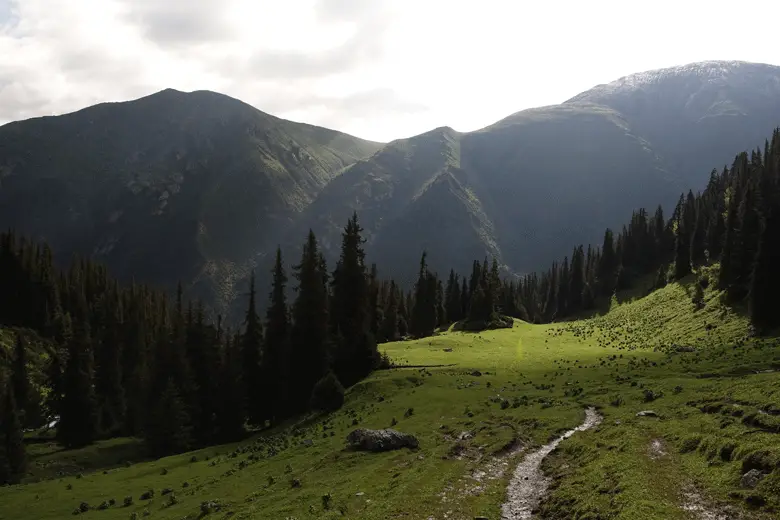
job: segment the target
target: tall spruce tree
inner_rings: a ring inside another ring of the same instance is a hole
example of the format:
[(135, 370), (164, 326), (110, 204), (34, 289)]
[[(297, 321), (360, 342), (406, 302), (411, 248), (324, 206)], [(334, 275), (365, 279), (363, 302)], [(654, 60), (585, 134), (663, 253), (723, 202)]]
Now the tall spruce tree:
[(297, 295), (292, 307), (293, 326), (291, 330), (290, 411), (296, 413), (305, 410), (309, 403), (313, 386), (327, 373), (330, 364), (329, 353), (329, 343), (327, 273), (325, 263), (314, 234), (311, 230), (304, 246), (300, 263), (294, 267), (294, 275), (298, 282)]
[(350, 386), (369, 374), (377, 364), (379, 356), (377, 350), (376, 341), (371, 329), (370, 296), (369, 280), (367, 276), (363, 246), (364, 240), (361, 235), (362, 229), (358, 222), (357, 214), (355, 212), (346, 225), (342, 234), (341, 254), (332, 278), (331, 323), (332, 333), (338, 340), (334, 362), (335, 372), (343, 386)]
[(27, 424), (28, 408), (30, 401), (31, 388), (27, 365), (27, 351), (26, 346), (21, 334), (17, 332), (12, 369), (12, 382), (14, 389), (15, 407), (19, 414), (19, 419), (24, 427)]
[(605, 232), (601, 250), (601, 255), (598, 267), (597, 275), (599, 287), (599, 291), (602, 296), (610, 296), (615, 289), (616, 285), (615, 277), (618, 265), (618, 258), (615, 250), (614, 237), (612, 230), (608, 228)]
[(242, 384), (243, 380), (242, 359), (240, 348), (240, 339), (234, 339), (229, 332), (226, 338), (218, 386), (220, 406), (217, 411), (217, 439), (221, 442), (231, 442), (241, 438), (244, 432), (245, 412), (243, 401), (245, 394)]
[(26, 470), (27, 458), (23, 438), (22, 424), (14, 395), (14, 385), (12, 381), (4, 382), (0, 373), (0, 485), (19, 483)]
[(273, 279), (266, 315), (266, 328), (265, 349), (263, 359), (263, 380), (266, 386), (265, 395), (269, 397), (270, 404), (268, 418), (272, 423), (287, 416), (288, 410), (288, 382), (290, 366), (290, 329), (289, 316), (286, 298), (286, 289), (287, 279), (282, 258), (281, 248), (277, 248), (275, 261), (272, 273)]
[(383, 340), (388, 342), (395, 341), (399, 338), (398, 324), (399, 318), (399, 301), (403, 303), (403, 298), (399, 298), (398, 291), (394, 281), (391, 281), (387, 300), (387, 305), (384, 311), (382, 327), (381, 326), (380, 336)]
[(78, 312), (74, 321), (74, 332), (69, 347), (68, 359), (63, 380), (63, 396), (61, 404), (61, 415), (57, 429), (57, 439), (67, 448), (79, 448), (90, 444), (97, 438), (97, 408), (93, 380), (93, 355), (87, 306), (83, 292), (79, 299)]
[(255, 276), (253, 271), (250, 280), (250, 289), (248, 297), (248, 306), (245, 314), (244, 325), (244, 332), (241, 338), (241, 345), (243, 368), (243, 378), (245, 394), (244, 401), (248, 419), (251, 424), (261, 425), (265, 416), (264, 401), (270, 397), (263, 395), (263, 386), (261, 364), (263, 345), (263, 327), (257, 310), (256, 303)]
[(416, 337), (424, 337), (432, 335), (435, 329), (436, 323), (436, 307), (435, 284), (432, 287), (431, 280), (432, 275), (428, 270), (426, 261), (427, 253), (423, 252), (420, 263), (420, 267), (417, 281), (415, 285), (414, 300), (411, 317), (411, 322), (409, 326), (410, 334)]

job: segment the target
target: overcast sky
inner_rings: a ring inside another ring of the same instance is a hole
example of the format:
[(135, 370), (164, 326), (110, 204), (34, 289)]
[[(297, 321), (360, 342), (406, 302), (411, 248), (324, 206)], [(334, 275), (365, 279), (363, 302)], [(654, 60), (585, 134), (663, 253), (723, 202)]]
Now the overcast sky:
[(634, 72), (709, 59), (731, 59), (780, 64), (777, 42), (780, 1), (656, 0), (652, 2), (577, 0), (0, 0), (0, 122), (72, 111), (97, 102), (133, 99), (169, 87), (187, 91), (205, 89), (223, 92), (280, 117), (322, 125), (371, 139), (387, 141), (446, 125), (462, 131), (480, 128), (521, 109), (560, 102), (593, 86)]

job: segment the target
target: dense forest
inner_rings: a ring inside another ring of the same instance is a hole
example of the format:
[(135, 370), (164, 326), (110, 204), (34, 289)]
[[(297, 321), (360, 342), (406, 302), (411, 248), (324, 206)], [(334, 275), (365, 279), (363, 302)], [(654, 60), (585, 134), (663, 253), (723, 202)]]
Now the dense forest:
[[(66, 271), (55, 267), (50, 247), (20, 239), (11, 231), (0, 235), (0, 324), (17, 331), (16, 346), (0, 363), (0, 483), (17, 482), (26, 465), (22, 432), (56, 419), (56, 439), (67, 448), (83, 447), (101, 438), (126, 435), (143, 437), (153, 457), (240, 438), (248, 427), (262, 428), (310, 410), (333, 410), (342, 404), (345, 390), (378, 368), (390, 366), (378, 351), (376, 343), (434, 334), (437, 328), (456, 322), (470, 330), (512, 325), (506, 315), (538, 323), (561, 320), (588, 310), (644, 277), (653, 276), (656, 288), (697, 271), (698, 267), (719, 262), (718, 284), (732, 303), (745, 302), (757, 332), (777, 326), (780, 316), (774, 295), (780, 294), (780, 272), (770, 264), (780, 248), (780, 133), (778, 129), (762, 150), (738, 154), (730, 168), (714, 171), (704, 192), (683, 194), (669, 220), (659, 206), (652, 215), (640, 208), (618, 234), (607, 228), (601, 246), (576, 246), (571, 255), (541, 273), (503, 279), (497, 260), (474, 261), (471, 274), (450, 273), (446, 280), (428, 269), (426, 252), (421, 255), (417, 282), (410, 292), (392, 280), (381, 280), (377, 266), (366, 264), (361, 226), (355, 213), (343, 230), (340, 258), (330, 272), (313, 231), (308, 234), (299, 261), (292, 268), (294, 299), (288, 303), (288, 276), (280, 249), (271, 270), (273, 280), (265, 306), (259, 301), (253, 275), (243, 321), (237, 328), (210, 317), (202, 303), (183, 301), (181, 287), (175, 297), (137, 283), (122, 287), (103, 266), (76, 257)], [(23, 330), (33, 330), (47, 343), (45, 385), (32, 385)], [(697, 287), (710, 281), (700, 277)]]

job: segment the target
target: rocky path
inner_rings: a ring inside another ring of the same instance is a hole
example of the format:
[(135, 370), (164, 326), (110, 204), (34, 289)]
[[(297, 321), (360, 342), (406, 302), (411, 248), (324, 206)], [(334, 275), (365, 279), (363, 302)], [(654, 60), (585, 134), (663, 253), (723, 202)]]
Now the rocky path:
[(587, 408), (585, 422), (576, 428), (568, 431), (563, 435), (534, 452), (528, 454), (516, 468), (507, 490), (507, 500), (502, 506), (502, 520), (523, 520), (532, 518), (533, 513), (538, 507), (540, 502), (547, 490), (551, 480), (543, 474), (540, 467), (542, 461), (548, 455), (563, 441), (579, 431), (585, 431), (598, 425), (602, 419), (601, 415), (593, 408)]

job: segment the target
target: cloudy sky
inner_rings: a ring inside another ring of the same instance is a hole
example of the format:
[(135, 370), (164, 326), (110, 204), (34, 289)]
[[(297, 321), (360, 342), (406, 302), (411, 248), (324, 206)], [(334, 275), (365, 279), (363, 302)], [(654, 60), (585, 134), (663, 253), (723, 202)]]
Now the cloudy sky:
[(773, 0), (658, 0), (651, 2), (588, 0), (0, 0), (0, 122), (71, 111), (99, 102), (132, 99), (169, 87), (187, 91), (209, 89), (232, 95), (274, 115), (334, 128), (370, 139), (385, 140), (412, 135), (446, 124), (464, 132), (482, 127), (523, 108), (561, 102), (583, 90), (633, 72), (708, 59), (733, 59), (780, 64), (776, 42), (780, 3)]

